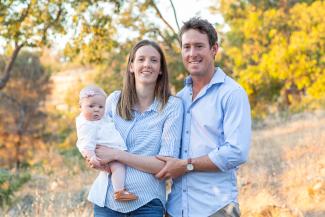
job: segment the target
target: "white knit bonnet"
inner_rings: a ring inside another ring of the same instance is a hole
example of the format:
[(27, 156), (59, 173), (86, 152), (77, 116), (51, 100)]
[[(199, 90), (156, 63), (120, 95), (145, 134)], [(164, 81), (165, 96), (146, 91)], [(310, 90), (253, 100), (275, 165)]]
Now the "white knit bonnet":
[(105, 97), (106, 99), (107, 95), (103, 89), (95, 85), (87, 85), (87, 86), (83, 88), (80, 92), (79, 97), (79, 103), (82, 99), (90, 97), (97, 95), (101, 95)]

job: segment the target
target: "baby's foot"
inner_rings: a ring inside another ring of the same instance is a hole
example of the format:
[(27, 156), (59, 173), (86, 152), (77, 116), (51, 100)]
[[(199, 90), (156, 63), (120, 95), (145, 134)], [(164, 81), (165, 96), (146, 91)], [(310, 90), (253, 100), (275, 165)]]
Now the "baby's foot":
[(138, 199), (138, 197), (132, 193), (128, 192), (128, 191), (124, 189), (119, 191), (118, 191), (114, 193), (114, 199), (121, 202), (124, 202), (136, 200)]

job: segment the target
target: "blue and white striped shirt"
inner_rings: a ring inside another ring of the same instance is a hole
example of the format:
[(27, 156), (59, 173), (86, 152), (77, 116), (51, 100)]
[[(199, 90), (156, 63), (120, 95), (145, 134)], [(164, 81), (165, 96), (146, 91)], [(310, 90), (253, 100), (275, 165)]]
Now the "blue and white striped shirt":
[[(120, 133), (126, 144), (129, 153), (145, 156), (154, 156), (159, 155), (175, 157), (179, 157), (183, 112), (183, 107), (181, 99), (171, 96), (168, 102), (162, 110), (160, 110), (160, 103), (156, 99), (153, 103), (145, 112), (141, 113), (134, 111), (134, 117), (132, 121), (127, 121), (121, 118), (116, 112), (117, 103), (120, 95), (120, 91), (115, 91), (108, 97), (106, 105), (106, 115), (112, 118), (115, 124), (116, 128)], [(126, 167), (125, 188), (139, 197), (138, 200), (127, 202), (119, 202), (113, 199), (113, 187), (109, 181), (106, 197), (105, 206), (116, 211), (125, 213), (135, 210), (156, 198), (160, 199), (165, 206), (166, 201), (165, 182), (155, 178), (154, 174), (146, 173), (130, 167)]]

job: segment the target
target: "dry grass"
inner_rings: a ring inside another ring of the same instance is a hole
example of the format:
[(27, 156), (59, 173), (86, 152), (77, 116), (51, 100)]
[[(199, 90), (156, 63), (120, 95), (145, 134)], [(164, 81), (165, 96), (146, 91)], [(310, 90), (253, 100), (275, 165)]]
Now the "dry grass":
[(253, 139), (249, 162), (241, 168), (239, 172), (240, 198), (241, 209), (244, 217), (318, 217), (325, 216), (325, 112), (315, 112), (317, 113), (300, 115), (285, 122), (272, 122), (270, 127), (267, 126), (262, 129), (255, 130), (253, 134)]
[[(239, 169), (238, 183), (240, 188), (240, 194), (239, 198), (243, 217), (318, 217), (325, 216), (325, 112), (318, 112), (291, 118), (286, 121), (270, 122), (260, 129), (254, 130), (249, 162)], [(92, 206), (86, 199), (89, 188), (96, 175), (94, 171), (86, 168), (80, 159), (71, 159), (67, 160), (52, 150), (44, 156), (37, 156), (41, 159), (48, 159), (42, 162), (43, 167), (33, 170), (32, 180), (17, 194), (17, 204), (3, 216), (56, 216), (66, 216), (75, 217), (92, 216)]]
[(43, 159), (42, 167), (32, 169), (32, 178), (16, 195), (16, 200), (14, 204), (11, 208), (7, 208), (5, 217), (23, 216), (29, 217), (33, 216), (34, 217), (64, 217), (87, 217), (93, 215), (92, 206), (86, 199), (91, 184), (96, 176), (96, 172), (86, 167), (83, 161), (77, 156), (72, 157), (68, 159), (58, 154), (55, 150), (51, 150), (44, 156), (38, 156), (38, 158)]

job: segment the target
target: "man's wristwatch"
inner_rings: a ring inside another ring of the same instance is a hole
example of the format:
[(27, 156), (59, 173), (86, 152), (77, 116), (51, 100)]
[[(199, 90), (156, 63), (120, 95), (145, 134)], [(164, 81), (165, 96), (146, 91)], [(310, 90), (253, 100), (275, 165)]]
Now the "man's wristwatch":
[(194, 170), (194, 167), (192, 163), (192, 159), (190, 158), (187, 159), (186, 172), (190, 172)]

